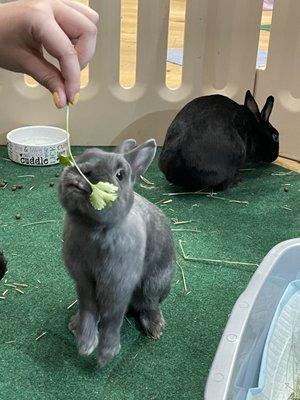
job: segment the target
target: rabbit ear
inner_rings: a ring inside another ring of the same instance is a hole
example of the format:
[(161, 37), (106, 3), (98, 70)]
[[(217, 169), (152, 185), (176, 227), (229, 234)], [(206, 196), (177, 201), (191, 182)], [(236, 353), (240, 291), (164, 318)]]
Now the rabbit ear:
[(256, 116), (258, 116), (260, 115), (258, 106), (254, 98), (249, 90), (247, 90), (245, 97), (244, 105)]
[(156, 152), (156, 143), (154, 139), (147, 140), (148, 141), (132, 150), (126, 154), (124, 156), (130, 165), (132, 170), (132, 174), (133, 180), (142, 175), (147, 169), (153, 160)]
[(135, 148), (136, 146), (136, 140), (134, 139), (127, 139), (119, 146), (115, 149), (115, 153), (123, 154), (128, 152)]
[(273, 108), (274, 102), (274, 98), (273, 96), (269, 96), (266, 101), (265, 105), (262, 110), (261, 114), (261, 118), (265, 121), (267, 122), (268, 121)]

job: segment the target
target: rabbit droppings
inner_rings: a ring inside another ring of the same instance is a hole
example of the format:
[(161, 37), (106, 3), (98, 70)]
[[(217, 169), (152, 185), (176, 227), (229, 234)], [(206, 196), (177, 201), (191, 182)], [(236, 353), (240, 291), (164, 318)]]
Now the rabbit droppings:
[(170, 228), (164, 215), (158, 208), (144, 198), (134, 193), (133, 188), (135, 182), (146, 170), (155, 156), (156, 144), (154, 140), (149, 140), (137, 148), (134, 140), (127, 140), (113, 153), (108, 153), (96, 148), (87, 150), (76, 159), (79, 167), (93, 184), (103, 180), (118, 186), (117, 199), (112, 206), (97, 212), (91, 205), (89, 199), (91, 188), (73, 167), (67, 167), (63, 172), (60, 185), (60, 200), (66, 211), (63, 239), (63, 253), (66, 266), (76, 285), (79, 303), (79, 312), (71, 318), (69, 329), (74, 333), (80, 354), (89, 355), (98, 345), (98, 322), (102, 327), (102, 332), (99, 338), (99, 365), (104, 366), (120, 351), (120, 330), (125, 313), (130, 309), (136, 315), (142, 328), (149, 337), (156, 339), (160, 337), (166, 325), (159, 305), (169, 294), (171, 282), (175, 269), (175, 252)]
[(242, 180), (238, 169), (243, 167), (246, 162), (272, 162), (278, 157), (279, 149), (279, 132), (270, 124), (269, 119), (275, 99), (270, 95), (260, 113), (257, 103), (248, 90), (245, 97), (244, 105), (240, 105), (234, 101), (222, 95), (214, 95), (199, 97), (190, 102), (178, 113), (168, 129), (164, 145), (159, 160), (159, 167), (170, 182), (191, 190), (209, 189), (222, 190), (232, 186)]

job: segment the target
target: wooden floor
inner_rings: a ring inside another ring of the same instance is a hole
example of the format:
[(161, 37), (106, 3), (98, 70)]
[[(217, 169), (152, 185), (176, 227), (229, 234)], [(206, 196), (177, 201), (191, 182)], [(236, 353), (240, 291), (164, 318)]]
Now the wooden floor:
[(279, 165), (290, 170), (300, 173), (300, 163), (296, 161), (291, 160), (281, 157), (279, 157), (275, 162), (275, 164)]
[[(122, 0), (121, 21), (121, 50), (120, 73), (120, 83), (125, 87), (129, 87), (133, 85), (135, 80), (136, 39), (137, 23), (137, 8), (138, 0)], [(186, 0), (171, 0), (169, 29), (168, 48), (183, 48), (185, 20), (185, 6)], [(166, 82), (167, 86), (173, 89), (180, 86), (181, 78), (182, 66), (166, 62)], [(259, 43), (259, 49), (268, 50), (269, 39), (270, 33), (266, 31), (261, 31)], [(262, 17), (262, 24), (271, 24), (272, 16), (272, 11), (264, 11)]]

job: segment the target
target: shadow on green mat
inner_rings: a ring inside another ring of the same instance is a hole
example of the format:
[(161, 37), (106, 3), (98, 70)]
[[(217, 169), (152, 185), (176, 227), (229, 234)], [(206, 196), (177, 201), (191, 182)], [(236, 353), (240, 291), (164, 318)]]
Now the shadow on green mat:
[[(57, 199), (58, 177), (54, 176), (60, 170), (60, 166), (41, 168), (23, 167), (0, 158), (0, 178), (10, 182), (5, 189), (0, 189), (0, 246), (5, 252), (9, 261), (9, 271), (6, 277), (8, 283), (24, 283), (29, 287), (19, 286), (24, 294), (0, 281), (0, 296), (7, 288), (6, 299), (0, 301), (1, 323), (0, 350), (0, 398), (10, 400), (45, 399), (102, 400), (160, 400), (169, 399), (190, 400), (203, 399), (205, 383), (219, 340), (233, 305), (255, 271), (255, 267), (247, 266), (183, 261), (178, 243), (181, 239), (188, 256), (258, 263), (271, 248), (279, 242), (299, 235), (299, 198), (300, 180), (298, 175), (273, 165), (243, 171), (243, 183), (229, 191), (218, 195), (224, 199), (214, 199), (201, 195), (169, 196), (165, 193), (180, 191), (167, 183), (154, 162), (146, 176), (154, 185), (139, 182), (135, 190), (162, 208), (170, 220), (178, 253), (178, 260), (185, 273), (188, 295), (184, 291), (181, 273), (177, 271), (170, 296), (163, 305), (167, 328), (161, 340), (154, 342), (144, 337), (136, 328), (132, 320), (125, 320), (122, 329), (122, 347), (120, 355), (104, 370), (98, 369), (95, 354), (86, 359), (77, 355), (74, 339), (67, 329), (68, 318), (76, 311), (76, 306), (66, 309), (76, 298), (72, 282), (64, 268), (61, 256), (61, 236), (63, 213)], [(23, 184), (23, 189), (11, 192), (11, 184)], [(0, 156), (7, 157), (6, 149), (1, 147)], [(21, 220), (14, 219), (17, 212), (21, 213)], [(173, 224), (177, 221), (191, 221), (184, 224)], [(54, 182), (54, 187), (49, 187), (49, 182)], [(235, 200), (249, 203), (229, 202)], [(46, 332), (40, 339), (35, 338)]]

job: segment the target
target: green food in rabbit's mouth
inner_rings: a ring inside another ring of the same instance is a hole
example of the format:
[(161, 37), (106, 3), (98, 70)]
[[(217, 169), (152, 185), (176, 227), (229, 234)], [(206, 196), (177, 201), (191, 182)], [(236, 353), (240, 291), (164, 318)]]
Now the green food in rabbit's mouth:
[(90, 196), (90, 200), (92, 205), (96, 210), (100, 210), (108, 206), (111, 206), (114, 201), (115, 201), (117, 197), (116, 193), (117, 189), (117, 187), (112, 184), (105, 182), (99, 182), (96, 184), (91, 184), (92, 189), (92, 193)]
[(69, 107), (67, 104), (66, 121), (66, 130), (68, 138), (68, 155), (60, 155), (59, 160), (60, 164), (64, 166), (74, 166), (82, 177), (86, 180), (87, 183), (91, 186), (92, 192), (90, 196), (90, 201), (93, 207), (97, 210), (101, 210), (112, 205), (117, 198), (117, 192), (118, 188), (114, 185), (110, 183), (106, 182), (99, 182), (96, 184), (92, 184), (88, 179), (82, 172), (78, 166), (72, 154), (71, 150), (69, 128)]

